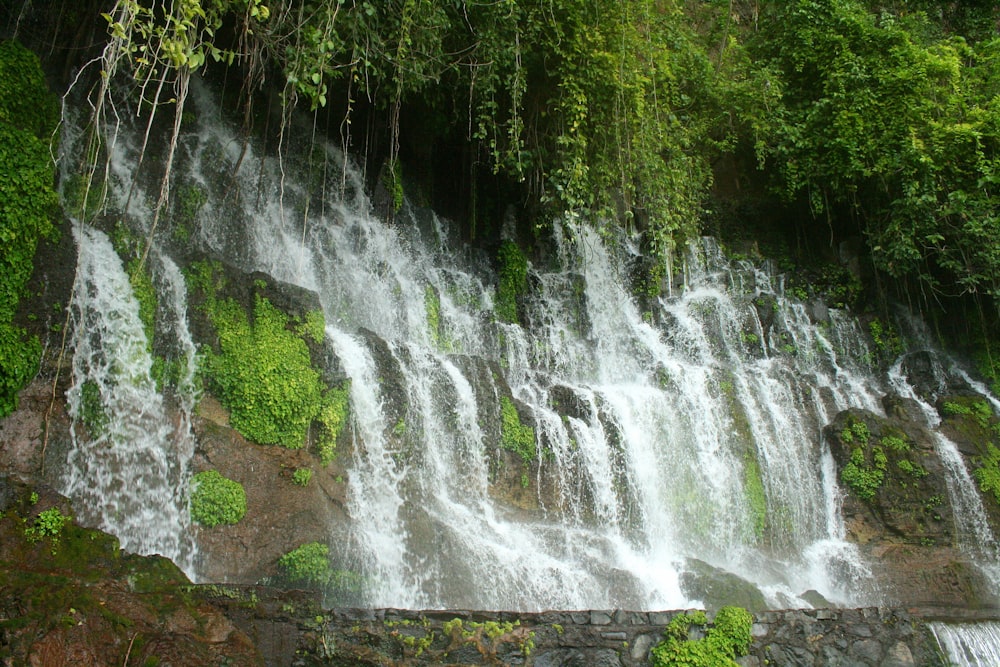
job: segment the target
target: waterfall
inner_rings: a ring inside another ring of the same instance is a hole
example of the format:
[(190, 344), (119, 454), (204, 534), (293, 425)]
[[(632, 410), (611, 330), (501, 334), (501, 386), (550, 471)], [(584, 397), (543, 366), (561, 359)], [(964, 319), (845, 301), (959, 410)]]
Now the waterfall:
[(960, 623), (953, 624), (949, 623), (934, 622), (929, 625), (939, 645), (949, 660), (949, 664), (959, 667), (986, 667), (1000, 664), (1000, 623), (994, 622)]
[[(299, 144), (295, 130), (280, 158), (243, 139), (219, 117), (218, 106), (202, 84), (194, 82), (191, 96), (196, 113), (178, 148), (183, 161), (174, 190), (203, 192), (204, 204), (189, 221), (189, 243), (248, 272), (259, 271), (318, 293), (338, 371), (349, 379), (352, 448), (345, 456), (349, 526), (331, 526), (332, 555), (363, 582), (363, 605), (392, 607), (539, 610), (549, 608), (683, 608), (703, 603), (685, 581), (703, 565), (747, 579), (775, 607), (808, 606), (803, 594), (814, 590), (834, 604), (863, 605), (882, 601), (868, 565), (844, 534), (836, 467), (820, 431), (844, 408), (863, 408), (879, 413), (890, 382), (871, 373), (866, 338), (851, 314), (804, 303), (786, 294), (781, 276), (769, 267), (727, 259), (713, 239), (699, 239), (670, 258), (670, 294), (643, 301), (632, 295), (627, 277), (638, 250), (628, 234), (609, 239), (578, 220), (553, 220), (551, 244), (529, 265), (530, 285), (517, 323), (501, 322), (494, 312), (496, 275), (487, 256), (453, 239), (448, 222), (406, 200), (390, 222), (379, 218), (364, 191), (363, 170), (325, 142)], [(195, 399), (195, 354), (185, 323), (182, 280), (166, 249), (153, 254), (154, 282), (163, 301), (156, 330), (166, 332), (181, 371), (176, 390), (181, 424), (167, 423), (163, 397), (150, 377), (150, 352), (127, 276), (106, 235), (78, 224), (80, 259), (74, 308), (74, 382), (69, 401), (77, 426), (65, 488), (99, 524), (119, 535), (127, 548), (193, 562), (186, 507), (187, 468), (193, 444), (186, 421)], [(145, 234), (152, 194), (130, 180), (130, 143), (123, 137), (114, 148), (113, 198), (121, 207), (132, 187), (128, 213)], [(499, 451), (504, 411), (512, 407), (534, 438), (534, 459), (524, 463)], [(98, 428), (84, 428), (84, 416), (95, 389), (108, 419)]]
[[(445, 221), (406, 202), (391, 224), (378, 219), (363, 192), (361, 173), (327, 144), (295, 147), (281, 159), (256, 153), (252, 142), (242, 158), (226, 148), (239, 142), (201, 101), (198, 130), (184, 140), (194, 166), (185, 177), (212, 190), (227, 176), (241, 185), (225, 212), (213, 196), (199, 218), (198, 241), (232, 263), (318, 291), (341, 368), (348, 376), (356, 442), (349, 469), (348, 508), (354, 520), (341, 555), (367, 582), (366, 603), (377, 606), (513, 608), (680, 607), (695, 604), (680, 582), (690, 557), (736, 573), (759, 585), (774, 605), (803, 604), (797, 595), (814, 588), (833, 601), (861, 603), (877, 597), (865, 583), (871, 576), (855, 548), (844, 540), (832, 461), (820, 444), (819, 430), (837, 411), (855, 405), (876, 409), (883, 387), (863, 371), (864, 341), (853, 321), (834, 312), (821, 330), (800, 303), (785, 297), (777, 278), (748, 264), (730, 264), (709, 239), (692, 246), (682, 263), (686, 279), (650, 312), (642, 312), (625, 285), (626, 262), (636, 251), (625, 237), (612, 246), (585, 225), (557, 222), (552, 262), (529, 268), (536, 290), (525, 306), (525, 326), (495, 321), (490, 262), (450, 239)], [(532, 419), (538, 454), (534, 477), (523, 482), (542, 491), (523, 508), (496, 497), (488, 445), (506, 386)], [(386, 396), (378, 373), (398, 376), (398, 395)], [(436, 323), (429, 320), (428, 298), (439, 301)], [(765, 325), (753, 299), (768, 302)]]
[[(73, 231), (78, 250), (77, 273), (72, 304), (72, 385), (66, 394), (75, 428), (71, 429), (72, 447), (62, 475), (63, 492), (73, 499), (84, 520), (118, 536), (124, 549), (143, 554), (158, 554), (168, 557), (189, 573), (193, 573), (194, 546), (188, 531), (190, 521), (187, 509), (187, 465), (193, 453), (193, 440), (184, 423), (177, 429), (171, 422), (151, 374), (152, 358), (128, 275), (106, 234), (77, 224)], [(180, 276), (172, 262), (166, 262), (165, 282)], [(185, 311), (182, 302), (172, 304), (174, 314)], [(179, 300), (185, 293), (174, 282), (175, 294)]]

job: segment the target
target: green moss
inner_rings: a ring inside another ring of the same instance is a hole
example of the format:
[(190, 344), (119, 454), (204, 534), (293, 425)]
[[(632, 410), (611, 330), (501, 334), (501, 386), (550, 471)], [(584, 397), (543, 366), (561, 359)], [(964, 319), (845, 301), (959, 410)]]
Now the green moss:
[(324, 387), (319, 372), (312, 367), (308, 348), (302, 339), (287, 329), (288, 317), (258, 294), (255, 298), (254, 320), (251, 324), (242, 308), (236, 301), (229, 299), (216, 303), (210, 315), (219, 335), (220, 353), (207, 355), (205, 369), (224, 406), (230, 410), (231, 425), (250, 439), (261, 444), (280, 444), (290, 448), (299, 448), (304, 446), (311, 422), (322, 412)]
[(139, 305), (139, 315), (146, 337), (148, 351), (152, 352), (155, 332), (155, 319), (157, 307), (157, 295), (147, 266), (140, 267), (138, 257), (128, 262), (127, 270), (133, 294)]
[(192, 479), (190, 509), (192, 520), (206, 527), (212, 527), (222, 524), (235, 524), (246, 514), (247, 506), (245, 490), (240, 483), (224, 477), (216, 470), (208, 470), (196, 474)]
[(758, 540), (762, 538), (767, 525), (767, 506), (765, 490), (758, 461), (752, 454), (748, 453), (744, 459), (744, 469), (743, 474), (744, 488), (751, 516), (753, 535)]
[(326, 465), (333, 461), (336, 456), (336, 445), (338, 437), (347, 421), (350, 405), (349, 383), (345, 382), (344, 386), (331, 388), (325, 394), (322, 407), (317, 419), (320, 425), (320, 431), (317, 441), (318, 454), (322, 465)]
[(58, 108), (55, 98), (47, 89), (37, 57), (13, 40), (0, 42), (0, 247), (4, 248), (0, 255), (0, 419), (17, 408), (17, 394), (38, 371), (42, 348), (38, 339), (12, 323), (33, 270), (33, 261), (39, 240), (52, 237), (54, 230), (52, 222), (59, 203), (53, 187), (54, 171), (49, 152), (49, 142), (58, 118)]
[(502, 395), (500, 399), (501, 407), (501, 448), (517, 453), (525, 464), (529, 464), (536, 459), (537, 453), (534, 430), (530, 426), (526, 426), (521, 423), (516, 407), (511, 399)]
[(704, 612), (698, 611), (681, 614), (673, 618), (665, 630), (663, 641), (652, 648), (650, 658), (652, 667), (736, 667), (735, 658), (745, 655), (749, 649), (751, 637), (752, 617), (748, 611), (739, 607), (726, 606), (721, 608), (702, 639), (694, 640), (689, 639), (689, 631), (692, 625), (707, 626), (708, 622)]
[(393, 208), (393, 212), (398, 212), (402, 207), (404, 200), (404, 191), (399, 159), (392, 161), (383, 173), (383, 185), (390, 194)]
[(428, 285), (425, 290), (424, 300), (426, 319), (431, 340), (435, 347), (440, 347), (441, 342), (440, 303), (440, 296), (434, 286)]
[(498, 253), (499, 275), (495, 312), (498, 319), (505, 322), (514, 323), (518, 322), (517, 303), (527, 290), (527, 259), (518, 246), (511, 241), (504, 241), (501, 245)]
[(80, 418), (90, 433), (91, 437), (95, 439), (105, 432), (109, 422), (109, 417), (105, 409), (98, 384), (92, 380), (87, 380), (81, 385), (80, 398)]

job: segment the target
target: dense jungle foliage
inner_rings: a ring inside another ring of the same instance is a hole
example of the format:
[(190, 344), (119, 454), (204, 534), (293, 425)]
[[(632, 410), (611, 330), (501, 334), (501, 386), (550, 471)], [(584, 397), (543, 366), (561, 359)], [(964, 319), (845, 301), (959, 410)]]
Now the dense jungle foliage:
[(561, 215), (585, 215), (605, 226), (640, 231), (650, 256), (664, 256), (683, 239), (706, 231), (737, 239), (780, 239), (778, 246), (793, 254), (802, 248), (834, 258), (841, 241), (861, 239), (869, 284), (902, 297), (943, 321), (975, 321), (955, 334), (976, 338), (986, 352), (1000, 312), (1000, 8), (984, 0), (434, 0), (23, 0), (0, 12), (0, 29), (48, 55), (51, 71), (66, 78), (85, 62), (91, 62), (95, 119), (100, 122), (109, 88), (134, 87), (149, 109), (181, 118), (189, 76), (196, 71), (224, 78), (251, 130), (264, 130), (261, 107), (280, 110), (269, 131), (284, 136), (292, 109), (313, 111), (317, 127), (382, 169), (376, 180), (396, 194), (404, 182), (428, 202), (460, 221), (468, 238), (495, 243), (506, 205), (516, 202), (522, 231), (543, 227)]

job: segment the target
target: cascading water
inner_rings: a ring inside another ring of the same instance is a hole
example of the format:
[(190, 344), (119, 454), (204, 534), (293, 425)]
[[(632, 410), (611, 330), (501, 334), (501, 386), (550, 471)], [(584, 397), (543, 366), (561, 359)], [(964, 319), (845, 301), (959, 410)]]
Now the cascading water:
[[(811, 588), (833, 603), (859, 605), (880, 600), (857, 548), (844, 539), (835, 466), (819, 430), (848, 406), (878, 411), (887, 385), (868, 370), (865, 338), (852, 318), (834, 310), (821, 312), (785, 295), (779, 276), (744, 262), (729, 262), (709, 238), (695, 244), (679, 260), (684, 278), (644, 312), (626, 288), (627, 262), (636, 254), (627, 237), (608, 242), (583, 224), (555, 223), (549, 262), (530, 267), (532, 294), (523, 305), (522, 324), (500, 322), (494, 312), (493, 275), (484, 257), (449, 239), (447, 225), (432, 213), (404, 204), (391, 223), (378, 219), (364, 193), (364, 178), (335, 148), (319, 143), (292, 150), (280, 163), (218, 122), (216, 104), (197, 82), (191, 87), (198, 125), (183, 136), (179, 154), (186, 160), (173, 189), (197, 188), (207, 194), (190, 242), (247, 271), (259, 271), (318, 292), (339, 370), (349, 378), (354, 443), (347, 468), (349, 527), (331, 534), (339, 564), (362, 575), (364, 604), (375, 606), (523, 609), (564, 608), (679, 608), (698, 603), (684, 579), (703, 561), (753, 582), (774, 606), (808, 605), (800, 596)], [(117, 439), (138, 443), (149, 460), (144, 478), (169, 480), (171, 496), (157, 503), (173, 533), (129, 548), (189, 556), (184, 496), (187, 454), (170, 451), (177, 436), (158, 421), (161, 400), (148, 376), (149, 357), (128, 282), (105, 237), (81, 227), (76, 356), (81, 366), (71, 397), (78, 418), (87, 381), (112, 395), (137, 384), (146, 394), (132, 410), (153, 441), (128, 432)], [(126, 449), (93, 436), (74, 453), (67, 488), (120, 537), (132, 529), (116, 521), (131, 512), (116, 502), (125, 465), (107, 457)], [(523, 489), (499, 489), (496, 450), (510, 395), (533, 430), (536, 459), (522, 470)], [(113, 321), (129, 328), (115, 344), (99, 316), (121, 312)], [(174, 336), (193, 370), (193, 349), (179, 324)], [(131, 183), (123, 146), (114, 180)], [(177, 284), (164, 256), (160, 287)], [(134, 201), (147, 201), (140, 183)], [(95, 308), (98, 297), (114, 301)]]
[[(302, 161), (255, 155), (252, 144), (242, 158), (223, 147), (239, 145), (224, 126), (202, 112), (200, 129), (184, 143), (196, 167), (186, 176), (211, 190), (227, 177), (242, 184), (231, 208), (220, 211), (221, 198), (210, 197), (199, 223), (200, 242), (246, 270), (258, 270), (319, 292), (341, 368), (349, 376), (357, 442), (350, 472), (349, 505), (355, 524), (341, 546), (345, 564), (365, 575), (367, 604), (416, 607), (454, 606), (535, 609), (545, 607), (678, 607), (693, 603), (679, 582), (687, 558), (695, 557), (744, 576), (763, 587), (775, 604), (801, 604), (797, 594), (814, 587), (834, 601), (864, 602), (876, 593), (863, 587), (868, 573), (838, 524), (836, 481), (817, 442), (819, 429), (836, 411), (858, 403), (875, 409), (880, 388), (855, 364), (867, 351), (851, 323), (834, 315), (824, 332), (811, 323), (803, 306), (785, 299), (771, 277), (748, 266), (730, 266), (708, 241), (686, 258), (686, 283), (654, 313), (640, 313), (624, 285), (622, 257), (583, 225), (565, 225), (568, 238), (557, 238), (553, 270), (531, 269), (538, 292), (526, 306), (527, 327), (495, 321), (487, 263), (455, 252), (438, 217), (404, 206), (391, 225), (375, 218), (356, 170), (316, 177), (345, 162), (332, 147), (313, 145)], [(531, 415), (540, 457), (535, 481), (537, 510), (517, 510), (494, 497), (486, 424), (496, 424), (505, 384)], [(401, 395), (384, 397), (377, 373), (398, 373)], [(769, 300), (766, 328), (751, 301), (755, 296)], [(429, 318), (428, 298), (437, 301), (436, 323)]]
[[(193, 577), (196, 553), (188, 509), (188, 465), (195, 447), (189, 419), (195, 402), (196, 349), (187, 326), (186, 284), (175, 261), (154, 251), (147, 260), (159, 303), (156, 326), (162, 330), (170, 351), (163, 358), (170, 363), (175, 384), (171, 399), (178, 403), (177, 410), (170, 411), (154, 377), (151, 343), (128, 272), (108, 236), (77, 219), (72, 222), (78, 255), (71, 310), (72, 385), (66, 394), (73, 423), (68, 462), (61, 475), (64, 494), (72, 498), (83, 519), (119, 537), (122, 547), (135, 553), (164, 555)], [(136, 153), (127, 133), (109, 137), (111, 168), (105, 211), (127, 208), (140, 230), (151, 218), (141, 199), (130, 195)], [(63, 130), (63, 155), (80, 154), (82, 133), (70, 112)], [(68, 159), (62, 159), (62, 185), (75, 182)], [(94, 189), (86, 208), (93, 210), (98, 197)]]
[[(142, 554), (160, 554), (173, 560), (183, 569), (193, 574), (194, 544), (187, 530), (190, 523), (187, 508), (187, 464), (193, 452), (193, 441), (184, 424), (177, 429), (170, 421), (151, 373), (152, 359), (129, 279), (109, 239), (101, 232), (78, 225), (73, 229), (79, 254), (72, 307), (73, 384), (66, 394), (76, 426), (71, 430), (72, 446), (63, 475), (64, 492), (76, 502), (85, 519), (117, 536), (125, 549)], [(174, 303), (173, 312), (184, 312), (183, 292), (169, 277), (180, 278), (175, 265), (166, 259), (166, 280), (181, 303)]]
[[(934, 440), (934, 449), (942, 463), (946, 474), (946, 484), (956, 523), (958, 545), (971, 559), (996, 589), (1000, 589), (1000, 545), (989, 524), (984, 506), (973, 479), (956, 444), (937, 430), (931, 433)], [(931, 356), (934, 382), (939, 388), (944, 387), (948, 373), (956, 375), (993, 403), (994, 409), (999, 409), (1000, 405), (984, 386), (970, 378), (959, 368), (945, 368), (940, 354), (931, 343), (923, 324), (909, 319), (910, 336), (915, 350)], [(923, 396), (908, 382), (904, 369), (905, 358), (900, 358), (889, 371), (889, 381), (894, 390), (902, 396), (914, 400), (931, 426), (937, 426), (941, 419), (932, 403), (937, 395)]]
[(953, 624), (936, 622), (928, 624), (950, 663), (956, 667), (987, 667), (1000, 664), (1000, 623), (988, 622)]

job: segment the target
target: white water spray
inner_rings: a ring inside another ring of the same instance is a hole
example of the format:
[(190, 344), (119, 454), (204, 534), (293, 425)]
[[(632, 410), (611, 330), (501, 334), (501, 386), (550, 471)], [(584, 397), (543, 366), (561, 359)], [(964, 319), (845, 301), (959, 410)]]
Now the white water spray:
[(99, 231), (80, 226), (73, 228), (79, 253), (72, 311), (73, 384), (67, 393), (70, 413), (74, 420), (71, 449), (63, 475), (63, 489), (87, 521), (117, 536), (125, 549), (142, 554), (160, 554), (171, 559), (189, 574), (193, 574), (194, 547), (188, 530), (190, 522), (187, 507), (187, 465), (193, 451), (189, 433), (174, 429), (151, 374), (152, 359), (129, 279), (109, 239)]

